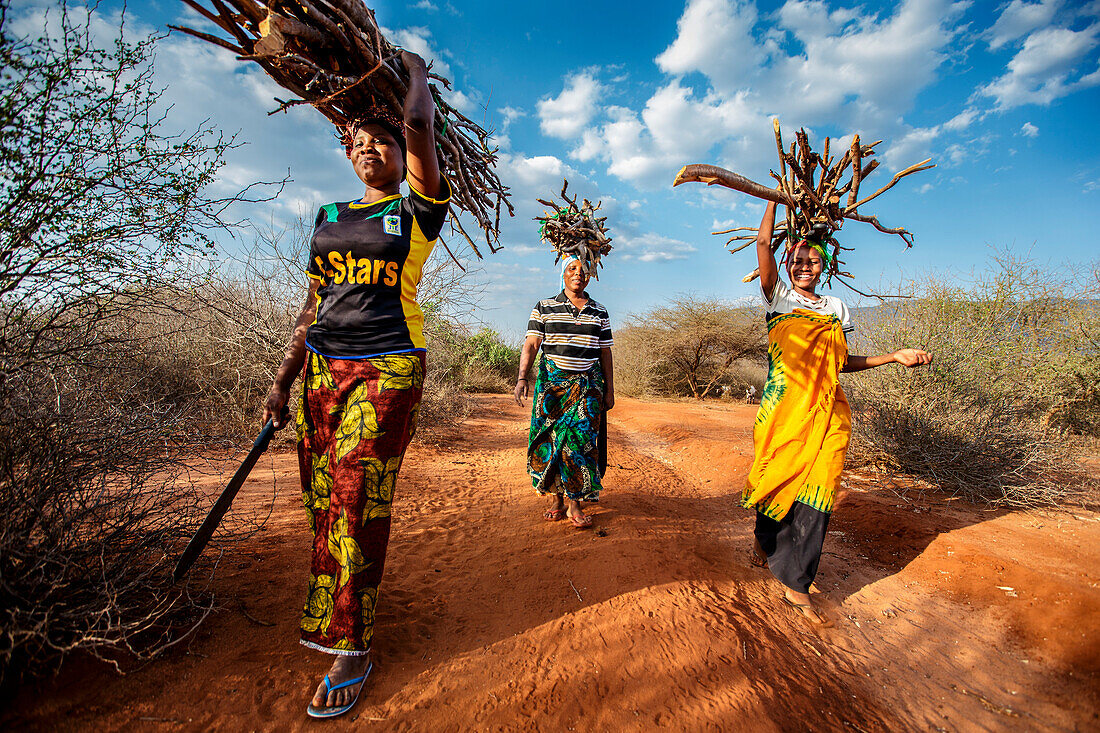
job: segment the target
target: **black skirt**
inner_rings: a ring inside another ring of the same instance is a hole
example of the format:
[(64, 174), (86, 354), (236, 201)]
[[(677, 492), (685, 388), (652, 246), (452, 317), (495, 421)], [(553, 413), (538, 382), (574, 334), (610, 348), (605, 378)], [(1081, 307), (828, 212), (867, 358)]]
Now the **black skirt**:
[(759, 512), (756, 516), (755, 536), (768, 559), (768, 567), (776, 578), (788, 588), (807, 594), (817, 572), (830, 515), (796, 500), (782, 520), (776, 521)]

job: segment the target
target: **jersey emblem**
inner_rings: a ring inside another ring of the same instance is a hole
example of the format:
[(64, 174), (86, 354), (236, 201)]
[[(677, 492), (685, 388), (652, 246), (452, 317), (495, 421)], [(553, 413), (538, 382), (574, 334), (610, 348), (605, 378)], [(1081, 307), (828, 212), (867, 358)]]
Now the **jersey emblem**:
[(384, 231), (386, 234), (400, 236), (401, 234), (401, 217), (398, 215), (387, 215), (383, 217)]

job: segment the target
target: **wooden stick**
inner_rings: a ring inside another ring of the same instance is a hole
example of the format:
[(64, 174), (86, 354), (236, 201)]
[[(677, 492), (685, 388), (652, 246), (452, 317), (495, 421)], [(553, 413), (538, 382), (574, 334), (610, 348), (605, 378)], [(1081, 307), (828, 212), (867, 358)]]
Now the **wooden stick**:
[[(911, 174), (936, 167), (935, 164), (925, 165), (930, 163), (931, 157), (919, 163), (913, 165), (895, 174), (889, 183), (871, 195), (861, 200), (850, 208), (855, 209), (864, 204), (870, 201), (891, 188), (902, 178)], [(849, 217), (846, 214), (846, 218), (855, 218)]]
[(765, 200), (792, 207), (796, 206), (790, 199), (774, 189), (762, 185), (747, 178), (717, 166), (702, 164), (692, 164), (683, 167), (676, 176), (672, 186), (677, 186), (686, 182), (703, 182), (709, 185), (716, 184), (746, 193)]
[(852, 183), (847, 204), (847, 208), (855, 208), (851, 205), (856, 201), (861, 180), (861, 166), (862, 150), (859, 139), (859, 135), (855, 134), (852, 141), (851, 150), (851, 163), (853, 172)]

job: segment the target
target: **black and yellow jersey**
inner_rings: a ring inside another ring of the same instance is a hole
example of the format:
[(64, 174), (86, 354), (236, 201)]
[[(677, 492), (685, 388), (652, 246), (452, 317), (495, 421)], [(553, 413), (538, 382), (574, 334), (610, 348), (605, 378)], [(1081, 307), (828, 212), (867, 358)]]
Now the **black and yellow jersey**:
[(416, 299), (423, 266), (433, 249), (448, 212), (451, 191), (445, 177), (441, 177), (445, 199), (437, 201), (420, 193), (410, 184), (411, 195), (405, 198), (397, 194), (366, 205), (357, 201), (324, 205), (318, 214), (310, 247), (309, 277), (319, 281), (317, 317), (306, 333), (306, 346), (315, 352), (331, 357), (356, 358), (424, 349), (423, 316)]

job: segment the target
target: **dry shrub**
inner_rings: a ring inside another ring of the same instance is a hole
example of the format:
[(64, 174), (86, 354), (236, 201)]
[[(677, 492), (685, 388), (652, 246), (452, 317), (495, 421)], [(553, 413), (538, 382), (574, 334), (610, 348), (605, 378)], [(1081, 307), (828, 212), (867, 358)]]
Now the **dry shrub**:
[(766, 356), (766, 331), (761, 309), (738, 306), (720, 300), (682, 296), (644, 314), (628, 316), (625, 327), (616, 333), (615, 365), (616, 389), (629, 396), (690, 396), (696, 398), (721, 395), (725, 385), (734, 393), (750, 384), (762, 385), (762, 381), (742, 381), (758, 375), (745, 365), (755, 363), (763, 364)]
[(151, 355), (141, 340), (79, 327), (66, 335), (55, 327), (52, 332), (54, 347), (69, 346), (66, 356), (55, 354), (50, 363), (34, 362), (6, 374), (0, 385), (0, 500), (5, 506), (0, 525), (0, 679), (7, 683), (57, 667), (68, 653), (79, 650), (118, 664), (124, 655), (143, 657), (158, 653), (191, 629), (209, 608), (207, 595), (173, 585), (171, 574), (174, 557), (202, 518), (201, 495), (194, 487), (180, 480), (184, 457), (210, 445), (212, 436), (194, 428), (187, 409), (164, 397), (146, 367)]
[(470, 392), (510, 393), (513, 389), (519, 372), (520, 348), (512, 344), (506, 343), (497, 331), (487, 328), (483, 328), (465, 339), (460, 348), (459, 357), (465, 361), (465, 389)]
[(615, 331), (614, 363), (615, 385), (616, 393), (629, 397), (644, 398), (663, 394), (661, 378), (662, 374), (650, 348), (652, 337), (643, 327), (627, 326)]
[(173, 397), (175, 376), (156, 373), (185, 334), (170, 335), (173, 310), (159, 284), (184, 261), (211, 251), (212, 232), (232, 224), (224, 218), (231, 204), (247, 199), (247, 193), (212, 199), (206, 193), (233, 142), (208, 128), (173, 133), (162, 128), (166, 110), (152, 81), (152, 38), (130, 43), (124, 34), (97, 47), (88, 10), (58, 5), (38, 32), (13, 36), (30, 16), (0, 7), (0, 129), (0, 362), (0, 608), (0, 681), (6, 683), (53, 668), (75, 649), (117, 662), (126, 654), (149, 656), (175, 642), (210, 605), (171, 583), (171, 558), (199, 519), (200, 496), (193, 486), (177, 482), (182, 457), (210, 444), (212, 436), (192, 424), (188, 405)]
[[(1045, 273), (1028, 263), (1006, 254), (997, 259), (997, 270), (981, 275), (969, 286), (950, 285), (932, 278), (921, 284), (917, 298), (881, 306), (868, 312), (863, 325), (864, 343), (852, 348), (859, 352), (887, 352), (907, 346), (923, 347), (935, 355), (931, 367), (914, 371), (886, 367), (852, 376), (849, 390), (856, 415), (852, 459), (921, 477), (951, 493), (973, 499), (1014, 506), (1056, 504), (1077, 495), (1088, 481), (1073, 458), (1075, 441), (1066, 428), (1086, 422), (1088, 390), (1073, 387), (1082, 367), (1097, 363), (1097, 343), (1080, 337), (1080, 326), (1096, 316), (1092, 305), (1066, 295), (1065, 280)], [(1076, 403), (1081, 411), (1065, 409)]]
[(424, 331), (428, 349), (427, 356), (428, 365), (419, 415), (416, 439), (430, 442), (446, 435), (455, 429), (469, 413), (469, 403), (463, 382), (464, 370), (460, 356), (460, 350), (464, 329), (452, 318), (446, 315), (440, 302), (436, 300), (424, 307), (425, 316)]

